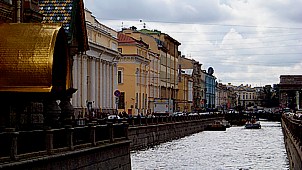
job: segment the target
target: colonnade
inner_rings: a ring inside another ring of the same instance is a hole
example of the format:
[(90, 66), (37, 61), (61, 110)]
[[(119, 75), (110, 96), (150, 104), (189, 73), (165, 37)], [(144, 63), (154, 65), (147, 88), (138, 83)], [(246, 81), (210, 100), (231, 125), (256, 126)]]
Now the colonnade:
[[(84, 54), (78, 54), (73, 57), (73, 87), (79, 90), (73, 95), (72, 104), (76, 110), (83, 110), (87, 107), (87, 103), (91, 101), (92, 108), (96, 109), (105, 110), (110, 110), (115, 109), (113, 91), (117, 88), (117, 84), (115, 80), (117, 75), (116, 76), (117, 70), (117, 65), (114, 61), (110, 61), (103, 59), (99, 56), (88, 55)], [(105, 53), (101, 55), (106, 55)]]

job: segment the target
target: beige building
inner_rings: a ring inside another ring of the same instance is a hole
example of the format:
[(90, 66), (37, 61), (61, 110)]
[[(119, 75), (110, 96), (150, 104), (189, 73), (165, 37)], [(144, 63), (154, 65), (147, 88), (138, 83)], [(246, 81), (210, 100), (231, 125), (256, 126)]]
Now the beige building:
[(257, 93), (255, 88), (253, 88), (249, 85), (245, 85), (241, 84), (240, 86), (236, 86), (234, 89), (235, 94), (236, 92), (237, 100), (237, 104), (241, 106), (243, 106), (244, 109), (246, 109), (251, 106), (256, 106), (257, 104), (258, 98)]
[[(159, 97), (162, 99), (171, 99), (175, 101), (177, 99), (179, 87), (178, 89), (178, 60), (180, 53), (178, 50), (180, 43), (169, 35), (156, 30), (150, 31), (152, 30), (142, 29), (144, 30), (140, 30), (140, 32), (150, 35), (155, 38), (158, 48), (160, 52), (160, 86)], [(174, 110), (176, 110), (176, 106), (174, 102)]]
[(193, 79), (192, 72), (193, 74), (193, 69), (182, 69), (180, 73), (180, 78), (178, 84), (179, 90), (177, 98), (177, 111), (184, 112), (192, 112), (193, 100)]
[(73, 81), (74, 87), (79, 90), (73, 95), (72, 103), (76, 111), (75, 114), (77, 115), (81, 113), (88, 113), (87, 107), (94, 109), (97, 112), (101, 112), (109, 114), (113, 113), (115, 108), (115, 104), (113, 92), (117, 89), (117, 64), (119, 57), (118, 49), (117, 32), (110, 28), (102, 24), (93, 16), (91, 12), (86, 9), (85, 12), (85, 16), (87, 33), (90, 50), (85, 53), (87, 54), (79, 54), (74, 56), (73, 71)]
[(228, 90), (227, 86), (221, 83), (217, 83), (216, 86), (216, 91), (215, 96), (216, 102), (215, 100), (216, 108), (218, 108), (218, 110), (222, 110), (222, 111), (227, 109), (228, 107), (229, 100), (228, 99)]
[(149, 35), (136, 30), (135, 27), (132, 27), (128, 29), (123, 28), (122, 33), (136, 40), (140, 40), (148, 45), (147, 58), (149, 61), (149, 63), (146, 68), (147, 68), (147, 73), (146, 71), (147, 77), (147, 89), (148, 93), (147, 104), (147, 113), (153, 113), (154, 107), (154, 100), (158, 98), (159, 98), (160, 88), (160, 78), (159, 80), (160, 72), (160, 60), (159, 55), (160, 57), (160, 52), (156, 41), (155, 38)]
[(192, 89), (193, 94), (193, 98), (192, 102), (191, 111), (196, 112), (194, 111), (199, 112), (204, 108), (205, 102), (205, 74), (201, 69), (202, 64), (201, 64), (193, 59), (186, 58), (185, 56), (181, 56), (179, 60), (179, 66), (182, 70), (185, 69), (190, 69), (192, 70), (191, 77), (192, 75), (193, 85), (193, 91)]

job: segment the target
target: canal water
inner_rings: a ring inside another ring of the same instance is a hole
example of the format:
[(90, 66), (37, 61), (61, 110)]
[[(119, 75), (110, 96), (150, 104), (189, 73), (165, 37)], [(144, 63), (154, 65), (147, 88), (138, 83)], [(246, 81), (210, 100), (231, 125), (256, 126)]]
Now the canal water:
[(289, 169), (289, 164), (286, 153), (281, 126), (281, 122), (260, 121), (262, 128), (260, 129), (246, 129), (242, 126), (228, 128), (226, 131), (206, 131), (191, 135), (186, 137), (161, 144), (145, 150), (135, 151), (131, 152), (131, 165), (133, 170), (236, 170), (253, 170), (282, 170)]

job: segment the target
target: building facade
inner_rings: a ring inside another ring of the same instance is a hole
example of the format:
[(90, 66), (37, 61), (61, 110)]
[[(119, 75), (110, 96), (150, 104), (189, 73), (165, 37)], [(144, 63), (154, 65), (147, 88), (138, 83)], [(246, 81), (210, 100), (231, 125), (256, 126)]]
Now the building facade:
[(237, 102), (238, 106), (240, 106), (244, 109), (248, 109), (248, 108), (253, 106), (257, 106), (258, 99), (257, 94), (255, 88), (254, 88), (249, 85), (245, 85), (241, 84), (241, 85), (236, 87), (235, 90), (237, 97)]
[[(149, 65), (148, 63), (146, 72), (147, 78), (147, 89), (148, 93), (147, 102), (147, 114), (155, 112), (154, 111), (154, 100), (160, 98), (159, 92), (160, 94), (160, 60), (159, 55), (160, 57), (160, 52), (156, 41), (155, 38), (147, 34), (142, 32), (135, 29), (135, 27), (128, 28), (130, 29), (124, 28), (122, 31), (124, 34), (135, 39), (136, 40), (140, 40), (147, 44), (148, 44), (149, 48), (147, 52), (147, 58), (149, 61)], [(123, 67), (119, 69), (123, 70)]]
[(136, 115), (141, 114), (146, 115), (148, 111), (148, 103), (147, 101), (149, 96), (148, 79), (150, 60), (148, 57), (149, 45), (141, 40), (137, 40), (119, 31), (118, 36), (118, 48), (122, 56), (119, 60), (118, 67), (118, 88), (121, 92), (124, 97), (123, 101), (119, 102), (124, 104), (120, 108), (119, 106), (119, 111), (124, 111), (131, 115)]
[(194, 85), (193, 79), (192, 72), (193, 74), (193, 69), (182, 69), (180, 73), (179, 86), (179, 90), (177, 100), (177, 110), (175, 111), (186, 112), (192, 112), (193, 104), (193, 83)]
[(160, 56), (160, 76), (159, 74), (160, 80), (160, 86), (159, 97), (162, 99), (172, 99), (174, 102), (173, 110), (176, 110), (176, 106), (175, 102), (178, 95), (178, 61), (180, 54), (178, 48), (181, 44), (176, 40), (167, 34), (161, 32), (156, 30), (151, 30), (143, 29), (139, 31), (141, 32), (150, 35), (155, 38), (159, 50)]
[(179, 67), (183, 70), (188, 70), (188, 69), (192, 71), (191, 74), (193, 82), (193, 88), (192, 92), (193, 96), (193, 102), (190, 110), (196, 112), (201, 112), (204, 108), (204, 96), (205, 98), (204, 92), (204, 88), (203, 88), (205, 85), (203, 79), (203, 73), (201, 68), (202, 64), (199, 63), (199, 62), (192, 59), (186, 58), (185, 56), (181, 56), (179, 60)]
[(218, 108), (218, 110), (223, 111), (227, 110), (228, 108), (228, 94), (229, 94), (227, 86), (221, 83), (217, 83), (216, 86), (216, 93), (215, 100), (216, 98), (215, 105), (216, 103), (216, 108)]
[(75, 115), (78, 116), (86, 114), (94, 110), (94, 112), (102, 115), (113, 114), (116, 108), (114, 94), (113, 94), (117, 87), (117, 64), (119, 57), (118, 49), (117, 32), (110, 28), (100, 23), (92, 14), (89, 10), (85, 9), (85, 16), (87, 33), (88, 41), (90, 49), (85, 54), (77, 54), (73, 56), (73, 85), (78, 91), (73, 95), (72, 103), (75, 109)]
[(214, 71), (212, 67), (209, 67), (207, 72), (206, 72), (205, 76), (206, 98), (206, 109), (214, 109), (216, 105), (215, 104), (216, 87), (216, 77), (213, 75)]

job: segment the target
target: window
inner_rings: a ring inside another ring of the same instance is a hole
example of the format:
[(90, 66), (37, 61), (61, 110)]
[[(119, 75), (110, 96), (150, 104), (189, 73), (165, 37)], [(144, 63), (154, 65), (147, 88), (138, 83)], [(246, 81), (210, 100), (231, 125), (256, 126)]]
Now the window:
[(113, 50), (117, 50), (117, 46), (118, 46), (116, 43), (112, 42), (111, 47)]
[(122, 70), (118, 70), (118, 84), (122, 84), (123, 82), (123, 74)]
[(138, 109), (138, 93), (136, 93), (136, 98), (135, 99), (136, 103), (135, 104), (135, 108)]
[(137, 67), (136, 72), (136, 83), (139, 84), (140, 82), (140, 71)]

